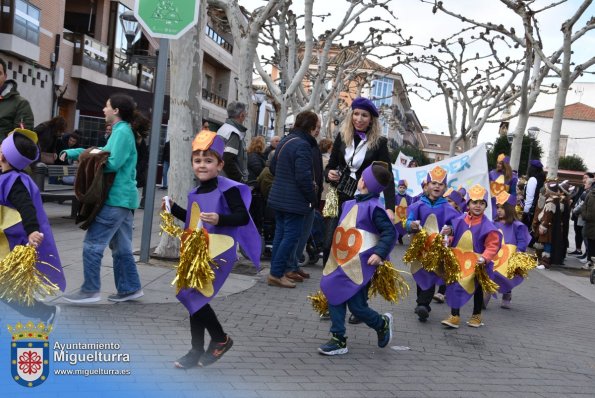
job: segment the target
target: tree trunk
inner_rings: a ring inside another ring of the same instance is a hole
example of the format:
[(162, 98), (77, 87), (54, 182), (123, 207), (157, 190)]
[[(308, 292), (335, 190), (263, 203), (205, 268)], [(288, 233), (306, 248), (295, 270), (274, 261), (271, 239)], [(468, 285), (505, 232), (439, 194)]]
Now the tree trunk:
[[(204, 34), (206, 22), (206, 2), (202, 1), (200, 7), (198, 24), (179, 39), (171, 41), (170, 48), (170, 118), (168, 124), (168, 132), (170, 143), (170, 167), (168, 175), (169, 184), (168, 193), (169, 197), (185, 209), (187, 205), (187, 195), (194, 185), (194, 175), (190, 165), (191, 151), (191, 143), (196, 133), (201, 129), (202, 90), (202, 72), (203, 54), (200, 50), (200, 39)], [(179, 240), (163, 234), (154, 254), (161, 257), (172, 258), (179, 257)]]
[(559, 151), (559, 144), (564, 110), (569, 84), (568, 76), (566, 74), (561, 78), (556, 99), (552, 124), (548, 157), (547, 162), (547, 179), (556, 179), (558, 173)]

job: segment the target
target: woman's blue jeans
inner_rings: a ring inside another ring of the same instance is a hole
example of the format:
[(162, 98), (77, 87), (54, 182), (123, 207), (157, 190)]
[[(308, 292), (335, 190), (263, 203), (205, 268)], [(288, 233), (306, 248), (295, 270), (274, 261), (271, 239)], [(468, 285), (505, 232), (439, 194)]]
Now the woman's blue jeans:
[(101, 287), (100, 270), (104, 251), (108, 244), (112, 252), (114, 277), (117, 292), (121, 294), (132, 293), (142, 288), (132, 250), (133, 215), (132, 210), (126, 208), (104, 205), (88, 229), (84, 239), (83, 250), (84, 282), (81, 288), (82, 292), (91, 293), (99, 292)]

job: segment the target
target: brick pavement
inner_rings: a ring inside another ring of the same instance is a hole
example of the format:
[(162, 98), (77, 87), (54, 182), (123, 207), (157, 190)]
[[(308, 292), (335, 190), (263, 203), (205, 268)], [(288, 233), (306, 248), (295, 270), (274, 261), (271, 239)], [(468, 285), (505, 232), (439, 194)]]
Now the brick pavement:
[[(33, 396), (190, 397), (459, 397), (565, 397), (592, 396), (595, 389), (595, 349), (591, 341), (595, 323), (595, 312), (591, 301), (554, 281), (547, 275), (558, 271), (533, 271), (527, 281), (513, 291), (513, 309), (501, 310), (493, 299), (484, 315), (485, 327), (474, 329), (462, 325), (459, 330), (445, 330), (438, 322), (449, 314), (446, 305), (434, 305), (428, 324), (419, 323), (413, 313), (415, 291), (402, 303), (392, 305), (375, 298), (370, 304), (380, 312), (391, 311), (395, 319), (395, 336), (390, 346), (409, 346), (410, 351), (379, 349), (376, 345), (376, 333), (363, 325), (347, 325), (349, 354), (338, 357), (323, 357), (316, 352), (317, 347), (328, 339), (328, 322), (320, 321), (306, 300), (307, 295), (316, 291), (322, 267), (317, 266), (307, 268), (313, 277), (293, 290), (267, 287), (263, 272), (253, 286), (237, 293), (215, 298), (212, 303), (225, 329), (234, 339), (235, 345), (219, 362), (206, 369), (175, 370), (171, 362), (189, 349), (188, 314), (178, 302), (150, 303), (150, 297), (137, 302), (88, 307), (64, 305), (58, 328), (52, 335), (52, 342), (115, 342), (121, 344), (120, 352), (131, 354), (131, 363), (112, 365), (132, 369), (132, 376), (52, 376), (41, 386), (33, 390), (23, 390), (1, 371), (0, 388), (4, 391), (25, 391)], [(462, 309), (463, 321), (471, 314), (470, 303)], [(53, 368), (69, 368), (66, 364), (52, 363)], [(403, 251), (399, 246), (392, 257), (399, 258)], [(141, 271), (157, 267), (144, 265)], [(82, 368), (99, 364), (80, 364)]]

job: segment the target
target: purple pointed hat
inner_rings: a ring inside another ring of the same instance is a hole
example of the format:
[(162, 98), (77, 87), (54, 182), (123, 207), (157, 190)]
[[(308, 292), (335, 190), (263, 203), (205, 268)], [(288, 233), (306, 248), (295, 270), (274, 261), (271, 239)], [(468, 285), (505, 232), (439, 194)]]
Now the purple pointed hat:
[(381, 164), (380, 162), (374, 162), (362, 172), (362, 178), (367, 188), (369, 193), (381, 193), (385, 189), (387, 185), (382, 185), (376, 178), (373, 173), (373, 166)]
[(222, 160), (223, 154), (225, 146), (225, 143), (222, 137), (218, 136), (216, 133), (206, 130), (202, 130), (197, 134), (192, 143), (192, 151), (199, 151), (211, 150), (217, 153)]

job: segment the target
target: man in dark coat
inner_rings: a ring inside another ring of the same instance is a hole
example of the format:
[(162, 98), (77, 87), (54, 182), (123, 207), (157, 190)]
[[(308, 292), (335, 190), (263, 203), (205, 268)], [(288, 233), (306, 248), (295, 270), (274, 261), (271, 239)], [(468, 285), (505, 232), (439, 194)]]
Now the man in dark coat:
[(0, 57), (0, 141), (6, 138), (7, 134), (17, 128), (23, 128), (32, 130), (34, 126), (34, 117), (29, 102), (18, 93), (16, 81), (11, 79), (7, 80), (7, 63)]

